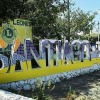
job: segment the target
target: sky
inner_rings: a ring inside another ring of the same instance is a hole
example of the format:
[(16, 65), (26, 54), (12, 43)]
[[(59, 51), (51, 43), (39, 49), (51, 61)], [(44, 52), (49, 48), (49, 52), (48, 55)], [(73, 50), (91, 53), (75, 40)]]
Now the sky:
[(96, 15), (95, 21), (100, 21), (100, 9), (99, 11), (100, 7), (100, 0), (73, 0), (75, 3), (75, 7), (78, 7), (84, 11), (88, 12), (86, 11), (92, 11), (93, 12), (98, 11), (99, 13), (99, 15)]
[(100, 0), (74, 0), (77, 6), (78, 6), (82, 9), (86, 11), (92, 11), (93, 10), (94, 11), (100, 9)]
[(94, 26), (93, 31), (97, 32), (98, 28), (97, 23), (100, 22), (100, 0), (71, 0), (75, 2), (75, 7), (78, 8), (78, 7), (82, 10), (87, 12), (90, 11), (94, 12), (98, 12), (98, 15), (96, 15), (94, 20), (95, 22), (95, 28)]

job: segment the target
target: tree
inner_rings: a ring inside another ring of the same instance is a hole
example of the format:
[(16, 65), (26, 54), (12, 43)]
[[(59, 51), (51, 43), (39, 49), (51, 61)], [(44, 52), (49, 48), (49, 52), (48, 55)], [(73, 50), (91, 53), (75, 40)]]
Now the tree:
[(25, 17), (23, 16), (27, 9), (27, 1), (29, 0), (0, 0), (0, 18), (3, 19), (9, 19), (16, 18), (20, 18)]
[(59, 12), (61, 12), (63, 10), (63, 6), (62, 2), (61, 5), (59, 0), (33, 0), (35, 1), (30, 3), (30, 8), (32, 9), (29, 16), (32, 21), (34, 34), (37, 36), (41, 36), (41, 38), (47, 38), (45, 37), (49, 38), (52, 37), (52, 38), (56, 35), (54, 35), (56, 31), (56, 20), (58, 16)]
[(56, 25), (56, 18), (58, 17), (58, 13), (60, 12), (64, 9), (63, 6), (63, 4), (59, 1), (61, 0), (0, 0), (0, 5), (1, 3), (0, 10), (0, 17), (1, 21), (4, 19), (22, 18), (28, 19), (32, 21), (33, 28), (33, 32), (36, 36), (40, 36), (41, 38), (48, 37), (48, 38), (55, 33), (56, 28), (55, 23)]
[(72, 26), (71, 25), (72, 29), (71, 31), (73, 32), (71, 33), (76, 32), (81, 32), (82, 31), (86, 34), (90, 32), (90, 30), (94, 29), (93, 28), (94, 23), (95, 24), (93, 20), (95, 17), (95, 13), (91, 14), (91, 12), (85, 12), (78, 8), (78, 9), (72, 12), (71, 24)]
[[(90, 30), (92, 30), (95, 23), (94, 20), (96, 14), (94, 13), (89, 12), (85, 12), (78, 8), (77, 10), (71, 10), (70, 15), (70, 36), (73, 37), (77, 37), (77, 33), (82, 31), (84, 34), (89, 34), (90, 32)], [(69, 29), (68, 25), (69, 27), (68, 17), (66, 14), (65, 17), (61, 18), (59, 18), (58, 17), (57, 22), (59, 29), (58, 27), (58, 32), (59, 30), (61, 34), (62, 32), (67, 38), (68, 39), (69, 38), (68, 34), (69, 30), (68, 27)]]
[[(41, 38), (56, 38), (54, 37), (60, 38), (60, 35), (63, 34), (68, 38), (66, 39), (68, 39), (77, 32), (79, 31), (83, 31), (85, 33), (89, 33), (90, 28), (92, 30), (94, 22), (93, 21), (93, 20), (95, 16), (93, 13), (92, 15), (88, 12), (86, 13), (79, 9), (75, 10), (73, 10), (74, 4), (72, 1), (73, 0), (0, 0), (0, 22), (2, 22), (4, 18), (5, 19), (21, 18), (28, 19), (32, 21), (33, 29), (33, 35), (34, 35)], [(61, 15), (63, 16), (60, 16)]]

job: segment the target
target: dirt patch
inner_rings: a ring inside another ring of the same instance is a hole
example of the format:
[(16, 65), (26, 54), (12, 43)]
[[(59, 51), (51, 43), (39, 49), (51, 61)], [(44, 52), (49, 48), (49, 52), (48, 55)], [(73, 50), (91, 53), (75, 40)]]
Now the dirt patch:
[[(69, 79), (70, 80), (63, 80), (59, 83), (57, 83), (55, 88), (52, 92), (51, 95), (53, 95), (53, 96), (56, 100), (60, 99), (59, 100), (61, 100), (61, 98), (64, 98), (65, 100), (65, 96), (66, 98), (68, 91), (69, 93), (69, 90), (70, 86), (72, 90), (76, 92), (77, 98), (76, 100), (81, 100), (78, 98), (84, 98), (87, 100), (92, 100), (92, 99), (86, 99), (93, 94), (97, 91), (98, 92), (100, 91), (99, 89), (100, 85), (100, 71), (96, 71), (98, 72), (94, 72), (89, 74), (83, 75)], [(99, 95), (100, 94), (96, 93), (96, 97), (99, 96)], [(100, 100), (100, 98), (95, 98), (97, 99), (96, 100)], [(96, 91), (90, 91), (94, 89)], [(94, 100), (95, 100), (94, 98), (93, 100)]]

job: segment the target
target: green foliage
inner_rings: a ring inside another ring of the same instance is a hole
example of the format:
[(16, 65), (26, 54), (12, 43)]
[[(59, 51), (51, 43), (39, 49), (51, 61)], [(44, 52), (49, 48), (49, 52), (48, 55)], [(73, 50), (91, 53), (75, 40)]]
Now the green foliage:
[(65, 3), (61, 3), (60, 0), (16, 0), (18, 1), (14, 0), (4, 0), (0, 1), (0, 22), (4, 20), (1, 19), (6, 19), (21, 18), (28, 19), (32, 21), (33, 29), (34, 36), (35, 35), (39, 37), (40, 36), (42, 38), (49, 37), (47, 38), (51, 37), (55, 37), (55, 35), (52, 35), (57, 32), (56, 26), (57, 28), (56, 23), (56, 18), (57, 18), (59, 13), (63, 11), (65, 9), (64, 4)]
[[(70, 35), (73, 39), (73, 37), (77, 37), (77, 34), (75, 33), (83, 31), (85, 35), (86, 34), (90, 32), (89, 31), (93, 29), (94, 21), (93, 23), (94, 16), (95, 18), (95, 13), (87, 12), (85, 12), (78, 8), (77, 10), (73, 9), (75, 4), (74, 2), (73, 4), (73, 0), (70, 0), (69, 2), (65, 0), (0, 0), (0, 26), (3, 19), (5, 19), (22, 18), (31, 20), (32, 21), (33, 29), (33, 33), (34, 37), (38, 37), (38, 41), (41, 38), (56, 38), (60, 39), (61, 34), (64, 34), (67, 38), (67, 39), (69, 38), (68, 33), (69, 35), (69, 27), (70, 29)], [(69, 17), (68, 15), (69, 12)]]
[(75, 100), (76, 96), (76, 94), (74, 90), (73, 91), (71, 87), (69, 87), (69, 90), (67, 94), (66, 100)]
[(72, 29), (72, 33), (74, 31), (79, 32), (77, 31), (81, 32), (82, 31), (86, 34), (90, 32), (90, 30), (94, 29), (93, 28), (94, 22), (93, 20), (95, 16), (95, 13), (91, 14), (91, 12), (85, 12), (78, 8), (78, 9), (72, 12), (72, 21), (71, 19), (72, 27), (75, 29)]
[(35, 13), (33, 13), (28, 17), (32, 20), (33, 26), (33, 31), (35, 35), (39, 37), (40, 36), (42, 38), (50, 38), (50, 37), (54, 38), (57, 30), (56, 22), (56, 18), (57, 18), (59, 13), (62, 11), (62, 7), (63, 7), (61, 3), (61, 6), (59, 0), (34, 0), (34, 2), (31, 7), (35, 10), (33, 12)]
[(0, 18), (4, 19), (8, 19), (11, 18), (9, 19), (16, 18), (22, 18), (27, 9), (27, 1), (29, 0), (0, 0)]
[(93, 33), (91, 34), (87, 34), (83, 36), (81, 36), (81, 39), (84, 40), (89, 40), (91, 44), (92, 43), (96, 43), (96, 42), (98, 39), (98, 34)]
[[(85, 35), (86, 34), (90, 33), (90, 30), (92, 30), (95, 23), (93, 20), (95, 17), (95, 13), (87, 12), (85, 12), (78, 8), (77, 10), (72, 10), (70, 14), (70, 36), (73, 38), (78, 38), (80, 37), (76, 34), (82, 31)], [(58, 29), (59, 32), (64, 34), (64, 35), (68, 37), (68, 17), (65, 16), (62, 20), (62, 18), (59, 18), (57, 19)]]
[[(44, 85), (43, 81), (41, 80), (37, 80), (36, 85), (36, 86), (35, 90), (33, 94), (33, 98), (37, 100), (54, 100), (52, 96), (45, 94), (46, 91), (50, 92), (55, 88), (54, 84), (52, 87), (51, 81), (48, 81), (47, 85)], [(34, 95), (34, 93), (35, 93), (35, 94)]]

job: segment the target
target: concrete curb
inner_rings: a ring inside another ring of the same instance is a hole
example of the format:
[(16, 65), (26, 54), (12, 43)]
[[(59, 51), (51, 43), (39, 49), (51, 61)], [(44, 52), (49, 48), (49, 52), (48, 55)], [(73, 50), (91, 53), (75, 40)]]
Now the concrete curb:
[(36, 100), (31, 98), (26, 97), (16, 94), (6, 91), (2, 90), (0, 90), (0, 100)]

